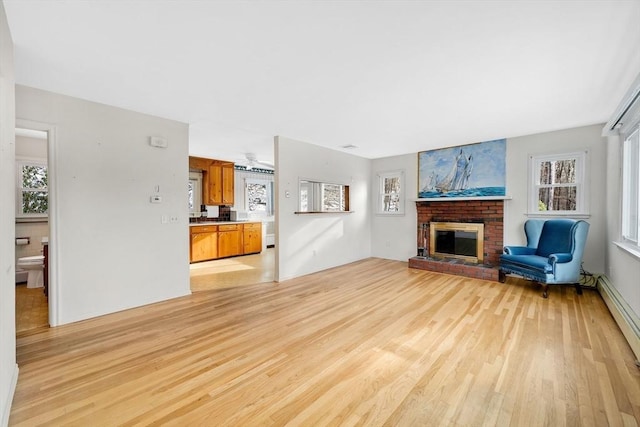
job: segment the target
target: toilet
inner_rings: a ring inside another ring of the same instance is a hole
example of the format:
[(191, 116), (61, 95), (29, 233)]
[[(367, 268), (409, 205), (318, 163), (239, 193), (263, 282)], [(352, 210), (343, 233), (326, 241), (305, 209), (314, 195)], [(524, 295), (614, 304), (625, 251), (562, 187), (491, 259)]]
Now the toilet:
[(44, 255), (38, 255), (34, 256), (31, 256), (19, 258), (17, 264), (18, 269), (26, 270), (28, 274), (27, 279), (27, 288), (36, 288), (44, 286), (43, 279), (44, 259)]

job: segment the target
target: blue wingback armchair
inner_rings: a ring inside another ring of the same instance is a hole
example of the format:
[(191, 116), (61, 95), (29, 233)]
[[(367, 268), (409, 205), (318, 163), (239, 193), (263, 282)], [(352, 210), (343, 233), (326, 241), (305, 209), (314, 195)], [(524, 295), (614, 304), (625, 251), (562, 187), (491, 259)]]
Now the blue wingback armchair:
[(543, 287), (543, 297), (548, 298), (548, 284), (574, 284), (578, 293), (582, 293), (579, 282), (583, 253), (590, 224), (582, 220), (564, 219), (531, 219), (526, 221), (524, 227), (527, 240), (527, 246), (504, 246), (504, 252), (500, 257), (500, 281), (504, 282), (506, 273), (512, 273), (539, 282)]

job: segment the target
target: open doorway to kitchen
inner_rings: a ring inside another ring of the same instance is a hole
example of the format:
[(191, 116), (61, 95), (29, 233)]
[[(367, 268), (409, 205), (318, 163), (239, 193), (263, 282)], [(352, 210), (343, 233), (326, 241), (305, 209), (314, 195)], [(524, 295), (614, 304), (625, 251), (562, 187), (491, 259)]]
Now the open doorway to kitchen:
[(17, 126), (15, 135), (16, 187), (15, 234), (16, 238), (15, 257), (16, 285), (16, 333), (20, 334), (31, 330), (49, 326), (49, 259), (50, 213), (51, 199), (49, 191), (50, 186), (49, 149), (49, 131)]
[[(206, 210), (210, 212), (214, 212), (212, 217), (205, 219), (213, 221), (235, 222), (233, 217), (244, 222), (259, 222), (261, 226), (261, 252), (248, 255), (232, 256), (219, 259), (190, 263), (190, 282), (192, 291), (199, 291), (243, 286), (252, 284), (273, 282), (275, 277), (274, 176), (273, 170), (252, 168), (236, 166), (234, 172), (234, 207), (224, 207)], [(230, 211), (240, 212), (239, 215), (229, 215)], [(190, 181), (190, 195), (192, 186)]]

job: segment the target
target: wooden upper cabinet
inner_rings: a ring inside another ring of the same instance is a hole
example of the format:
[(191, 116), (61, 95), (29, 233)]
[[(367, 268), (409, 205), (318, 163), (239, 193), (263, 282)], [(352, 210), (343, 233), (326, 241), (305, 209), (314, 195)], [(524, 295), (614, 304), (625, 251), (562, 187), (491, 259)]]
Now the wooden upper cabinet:
[(209, 166), (211, 163), (211, 159), (202, 158), (198, 157), (194, 157), (190, 156), (189, 159), (189, 168), (192, 169), (203, 171), (207, 170)]
[(208, 194), (206, 200), (208, 205), (221, 205), (225, 203), (223, 203), (222, 164), (211, 164), (208, 169), (207, 179), (208, 185)]
[(203, 191), (202, 199), (204, 204), (209, 205), (228, 205), (232, 206), (234, 203), (234, 163), (225, 161), (195, 157), (189, 157), (189, 165), (190, 169), (202, 170), (203, 176), (203, 183), (202, 187)]
[(228, 164), (222, 164), (222, 204), (227, 205), (234, 205), (234, 163)]

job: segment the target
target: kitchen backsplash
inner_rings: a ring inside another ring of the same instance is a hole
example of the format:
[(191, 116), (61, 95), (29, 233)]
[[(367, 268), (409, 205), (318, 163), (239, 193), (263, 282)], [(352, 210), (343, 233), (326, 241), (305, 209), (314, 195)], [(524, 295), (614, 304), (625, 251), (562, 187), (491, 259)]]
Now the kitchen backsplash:
[(230, 221), (231, 206), (219, 206), (218, 212), (218, 216), (201, 217), (189, 218), (190, 223), (196, 222), (217, 221)]

